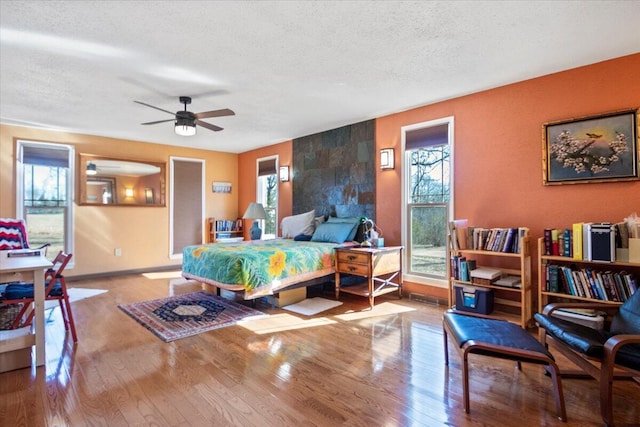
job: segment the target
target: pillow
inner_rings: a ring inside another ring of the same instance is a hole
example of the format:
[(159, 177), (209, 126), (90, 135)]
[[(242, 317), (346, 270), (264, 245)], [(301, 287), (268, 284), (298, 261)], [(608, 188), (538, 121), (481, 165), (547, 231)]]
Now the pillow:
[(314, 218), (314, 230), (321, 224), (325, 222), (325, 216), (323, 215)]
[(312, 235), (314, 231), (315, 210), (311, 210), (311, 211), (301, 214), (283, 218), (281, 222), (281, 230), (283, 238), (293, 238), (296, 236), (301, 234)]
[(321, 224), (320, 224), (313, 234), (311, 241), (314, 242), (325, 242), (342, 243), (347, 240), (354, 226), (349, 223), (344, 223), (326, 222)]
[(312, 235), (309, 235), (302, 234), (295, 236), (293, 240), (296, 241), (310, 241), (312, 237)]
[(352, 225), (353, 227), (347, 239), (346, 240), (350, 241), (354, 241), (360, 222), (360, 217), (329, 217), (326, 223), (347, 223)]
[(11, 218), (0, 218), (0, 250), (4, 250), (29, 248), (26, 236), (26, 230), (24, 220)]

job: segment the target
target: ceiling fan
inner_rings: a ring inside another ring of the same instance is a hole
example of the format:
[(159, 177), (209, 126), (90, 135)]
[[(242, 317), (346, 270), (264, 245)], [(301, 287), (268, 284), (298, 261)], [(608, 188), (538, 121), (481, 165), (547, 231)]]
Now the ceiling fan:
[(187, 136), (196, 134), (196, 124), (213, 131), (221, 131), (223, 128), (200, 120), (206, 118), (236, 115), (231, 109), (223, 109), (197, 113), (193, 113), (187, 110), (187, 105), (191, 103), (191, 98), (187, 96), (179, 96), (180, 103), (184, 104), (184, 111), (178, 111), (174, 113), (155, 106), (138, 101), (133, 101), (139, 104), (149, 107), (174, 115), (173, 119), (164, 120), (142, 123), (142, 125), (150, 125), (173, 121), (175, 120), (175, 131), (178, 135)]

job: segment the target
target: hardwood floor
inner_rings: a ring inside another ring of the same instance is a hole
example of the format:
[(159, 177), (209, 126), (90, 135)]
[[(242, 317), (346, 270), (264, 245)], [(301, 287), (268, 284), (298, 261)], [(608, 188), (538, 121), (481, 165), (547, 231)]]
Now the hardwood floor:
[[(343, 305), (310, 318), (270, 306), (265, 299), (259, 301), (256, 308), (271, 315), (266, 319), (220, 329), (166, 344), (118, 309), (116, 305), (199, 290), (194, 284), (171, 285), (171, 279), (160, 273), (151, 277), (136, 275), (97, 280), (69, 282), (70, 287), (105, 289), (109, 292), (72, 303), (79, 339), (76, 347), (65, 333), (58, 308), (51, 310), (46, 328), (46, 367), (18, 370), (0, 374), (0, 426), (435, 426), (601, 426), (597, 382), (590, 380), (563, 380), (569, 422), (563, 423), (556, 418), (551, 382), (539, 366), (524, 364), (520, 372), (513, 362), (470, 356), (470, 415), (463, 411), (460, 358), (450, 347), (450, 367), (444, 366), (441, 318), (444, 308), (391, 296), (376, 298), (376, 307), (370, 312), (367, 299), (342, 294)], [(640, 387), (630, 382), (616, 382), (614, 399), (617, 425), (640, 424)], [(565, 360), (559, 359), (561, 367), (571, 367)], [(332, 299), (332, 289), (323, 296)]]

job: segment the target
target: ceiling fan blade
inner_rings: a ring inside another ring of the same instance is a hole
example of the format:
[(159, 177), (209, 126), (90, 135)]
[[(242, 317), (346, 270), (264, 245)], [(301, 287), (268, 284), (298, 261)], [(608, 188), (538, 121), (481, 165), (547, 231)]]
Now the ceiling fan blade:
[(133, 101), (136, 103), (161, 111), (168, 113), (172, 115), (175, 115), (175, 112), (171, 112), (152, 105), (148, 104), (138, 101)]
[(204, 127), (213, 131), (219, 131), (223, 130), (223, 128), (215, 125), (210, 124), (206, 122), (199, 120), (195, 120), (195, 123), (200, 126)]
[(141, 125), (151, 125), (161, 123), (174, 121), (176, 119), (166, 119), (168, 120), (164, 120), (149, 122), (141, 123)]
[(216, 117), (235, 115), (235, 114), (232, 110), (228, 109), (221, 109), (219, 110), (210, 111), (206, 112), (196, 113), (195, 116), (198, 119)]

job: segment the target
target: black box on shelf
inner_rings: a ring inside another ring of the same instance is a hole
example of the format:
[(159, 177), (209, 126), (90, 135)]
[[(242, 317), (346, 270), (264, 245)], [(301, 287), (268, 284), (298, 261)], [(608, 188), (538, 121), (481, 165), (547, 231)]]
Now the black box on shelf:
[(592, 224), (590, 233), (591, 249), (591, 261), (598, 261), (611, 262), (615, 261), (615, 251), (616, 247), (615, 240), (615, 227), (609, 223), (601, 223), (599, 224)]
[(493, 289), (489, 289), (467, 286), (455, 286), (456, 302), (455, 306), (456, 310), (488, 315), (493, 311), (494, 300)]

